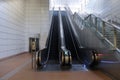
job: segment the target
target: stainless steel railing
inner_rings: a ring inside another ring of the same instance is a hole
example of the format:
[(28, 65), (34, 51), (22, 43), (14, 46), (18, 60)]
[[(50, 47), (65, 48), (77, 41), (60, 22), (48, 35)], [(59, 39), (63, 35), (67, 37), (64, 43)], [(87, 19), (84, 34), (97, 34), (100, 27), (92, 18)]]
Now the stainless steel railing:
[(109, 23), (105, 21), (98, 17), (96, 17), (96, 16), (91, 14), (84, 20), (81, 18), (80, 17), (77, 13), (75, 15), (74, 13), (74, 18), (73, 18), (77, 25), (83, 25), (87, 27), (93, 28), (97, 31), (96, 32), (100, 34), (103, 38), (104, 39), (111, 45), (115, 48), (113, 49), (117, 49), (120, 53), (120, 27), (117, 26)]
[[(67, 13), (68, 18), (70, 22), (71, 27), (75, 36), (74, 39), (75, 37), (76, 41), (77, 44), (74, 43), (76, 47), (77, 45), (79, 46), (75, 48), (77, 49), (75, 50), (78, 52), (76, 52), (78, 60), (81, 61), (86, 65), (90, 67), (91, 65), (91, 67), (95, 66), (99, 64), (100, 59), (98, 55), (98, 51), (97, 51), (94, 49), (88, 49), (84, 46), (81, 44), (81, 40), (77, 29), (79, 28), (76, 28), (74, 23), (73, 20), (75, 19), (76, 20), (71, 12), (72, 11), (68, 8), (65, 8), (65, 9)], [(76, 22), (80, 24), (83, 24), (82, 20), (81, 23), (79, 23), (79, 20)]]

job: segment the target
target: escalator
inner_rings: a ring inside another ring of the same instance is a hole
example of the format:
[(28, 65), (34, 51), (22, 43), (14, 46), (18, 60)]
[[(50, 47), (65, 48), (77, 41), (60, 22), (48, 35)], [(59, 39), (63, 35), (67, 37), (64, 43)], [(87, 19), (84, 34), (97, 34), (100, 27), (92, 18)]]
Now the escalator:
[(58, 13), (58, 11), (54, 11), (53, 14), (52, 21), (49, 34), (47, 41), (46, 48), (41, 50), (38, 52), (36, 52), (36, 62), (35, 62), (37, 66), (37, 68), (41, 69), (42, 68), (46, 65), (47, 65), (46, 69), (49, 68), (49, 69), (52, 68), (56, 68), (52, 66), (54, 65), (53, 64), (57, 65), (58, 68), (59, 65), (58, 64), (62, 65), (60, 66), (62, 67), (67, 66), (67, 68), (71, 67), (72, 62), (74, 64), (81, 64), (82, 62), (85, 63), (90, 64), (88, 63), (94, 62), (94, 58), (93, 60), (94, 55), (93, 55), (94, 53), (91, 54), (90, 51), (82, 50), (79, 48), (79, 43), (78, 43), (73, 30), (69, 20), (66, 12), (64, 11), (60, 11), (60, 9)]
[(58, 11), (54, 11), (53, 15), (52, 28), (52, 34), (51, 39), (49, 43), (50, 43), (50, 46), (48, 51), (49, 55), (48, 64), (54, 64), (59, 63), (59, 58), (58, 45), (58, 25), (59, 27), (58, 22)]
[(92, 68), (97, 67), (95, 66), (99, 63), (98, 52), (97, 51), (93, 49), (83, 48), (80, 47), (81, 45), (76, 36), (78, 34), (75, 34), (75, 33), (72, 26), (70, 22), (70, 19), (69, 19), (66, 11), (63, 11), (62, 14), (63, 23), (65, 36), (66, 46), (67, 49), (71, 51), (72, 61), (73, 64), (85, 64), (87, 67)]
[(71, 30), (70, 25), (67, 18), (66, 13), (65, 11), (62, 11), (62, 19), (63, 25), (65, 36), (66, 47), (69, 51), (70, 50), (72, 58), (72, 62), (73, 64), (77, 64), (81, 63), (78, 55), (78, 51), (77, 50), (79, 49), (76, 48), (77, 44), (76, 46), (75, 42), (74, 38), (75, 39), (73, 35)]
[[(120, 80), (120, 70), (119, 72), (120, 64), (119, 55), (119, 51), (118, 51), (114, 49), (110, 49), (113, 47), (106, 41), (107, 37), (109, 42), (110, 39), (110, 41), (112, 40), (108, 37), (113, 35), (111, 33), (111, 30), (113, 31), (115, 30), (110, 29), (113, 27), (110, 26), (109, 28), (109, 26), (106, 22), (102, 21), (98, 21), (98, 23), (100, 23), (105, 22), (103, 23), (108, 25), (105, 26), (105, 24), (103, 30), (105, 27), (105, 34), (104, 32), (105, 37), (103, 39), (103, 36), (100, 36), (104, 33), (100, 34), (97, 33), (101, 33), (100, 29), (101, 30), (103, 26), (102, 25), (98, 26), (95, 25), (95, 23), (94, 19), (98, 20), (96, 19), (100, 20), (102, 18), (97, 17), (92, 14), (91, 14), (85, 18), (87, 19), (85, 20), (84, 20), (76, 13), (73, 15), (77, 17), (75, 18), (74, 16), (74, 21), (75, 19), (81, 21), (83, 22), (81, 23), (85, 24), (84, 27), (83, 31), (82, 29), (81, 31), (76, 23), (75, 25), (77, 25), (76, 30), (79, 30), (76, 32), (79, 32), (80, 36), (83, 36), (81, 40), (82, 41), (83, 39), (83, 44), (87, 46), (88, 47), (93, 47), (99, 51), (100, 55), (100, 59), (99, 63), (100, 62), (98, 66), (97, 65), (97, 70), (99, 70), (108, 76), (113, 80)], [(84, 44), (85, 39), (87, 36), (86, 42), (88, 42), (88, 45)], [(98, 31), (94, 31), (97, 30), (93, 28), (96, 27), (94, 28), (98, 27)], [(92, 45), (89, 45), (89, 43), (91, 44), (92, 42)], [(95, 47), (93, 46), (96, 45)], [(107, 30), (107, 34), (106, 32)], [(94, 17), (91, 17), (92, 16)], [(92, 38), (94, 39), (91, 39)]]
[[(58, 64), (59, 62), (59, 58), (58, 43), (58, 25), (59, 27), (58, 22), (59, 21), (58, 18), (59, 20), (58, 15), (58, 11), (54, 11), (53, 13), (51, 26), (50, 29), (46, 43), (46, 47), (44, 49), (40, 50), (37, 52), (36, 51), (35, 62), (35, 69), (42, 69), (48, 64)], [(47, 68), (50, 66), (46, 67)]]
[(44, 49), (40, 50), (37, 53), (36, 51), (35, 64), (35, 69), (45, 70), (49, 70), (53, 69), (51, 70), (55, 69), (55, 70), (57, 69), (58, 71), (58, 67), (60, 69), (58, 64), (60, 64), (61, 68), (64, 68), (64, 66), (66, 67), (71, 66), (71, 55), (69, 51), (69, 50), (66, 49), (66, 46), (64, 40), (65, 39), (64, 36), (63, 28), (62, 25), (61, 14), (60, 10), (58, 13), (58, 11), (54, 11), (53, 14), (52, 21), (48, 37), (46, 44), (46, 47)]

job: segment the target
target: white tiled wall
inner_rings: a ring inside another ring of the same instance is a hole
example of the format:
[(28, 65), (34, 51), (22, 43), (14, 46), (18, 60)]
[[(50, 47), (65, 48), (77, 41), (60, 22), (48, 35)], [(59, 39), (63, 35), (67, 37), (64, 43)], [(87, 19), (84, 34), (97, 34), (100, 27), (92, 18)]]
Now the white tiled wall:
[(40, 34), (41, 37), (40, 42), (41, 49), (45, 47), (45, 45), (47, 37), (49, 30), (49, 26), (50, 28), (49, 23), (49, 0), (26, 0), (26, 33), (27, 31), (26, 36), (26, 51), (28, 51), (28, 47), (29, 41), (28, 42), (29, 37), (33, 37), (37, 34)]
[(49, 0), (0, 0), (0, 59), (6, 57), (10, 56), (26, 51), (28, 51), (29, 41), (29, 37), (33, 37), (37, 34), (40, 34), (41, 37), (40, 41), (41, 49), (45, 47), (45, 45), (46, 41), (50, 26), (49, 25)]
[(25, 18), (24, 19), (25, 15), (25, 11), (24, 0), (0, 0), (0, 59), (6, 57), (11, 56), (18, 53), (24, 52), (25, 48), (25, 34), (24, 36), (25, 30), (25, 22), (24, 24), (25, 20), (24, 22)]
[[(116, 17), (120, 18), (120, 0), (91, 0), (88, 6), (87, 7), (88, 11), (89, 10), (93, 13), (98, 15), (103, 18), (111, 18), (112, 19)], [(120, 21), (119, 20), (119, 22), (120, 22)]]

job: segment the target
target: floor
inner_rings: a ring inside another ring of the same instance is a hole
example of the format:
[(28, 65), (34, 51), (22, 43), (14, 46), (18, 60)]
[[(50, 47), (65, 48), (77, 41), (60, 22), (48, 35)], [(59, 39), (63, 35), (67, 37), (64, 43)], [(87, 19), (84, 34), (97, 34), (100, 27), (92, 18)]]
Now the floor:
[[(107, 74), (108, 75), (114, 80), (120, 80), (120, 70), (119, 72), (120, 66), (119, 54), (120, 55), (119, 53), (115, 51), (110, 51), (113, 53), (108, 52), (110, 53), (104, 54), (104, 56), (105, 57), (101, 58), (101, 62), (98, 67), (99, 69), (100, 70)], [(117, 59), (117, 57), (118, 57), (118, 58)]]
[(13, 57), (11, 57), (11, 58), (0, 61), (0, 77), (4, 76), (6, 74), (15, 69), (21, 65), (25, 63), (25, 61), (29, 60), (31, 57), (32, 56), (26, 53)]
[(20, 79), (25, 80), (113, 80), (111, 79), (103, 73), (101, 71), (97, 70), (91, 71), (93, 70), (86, 70), (70, 71), (36, 71), (32, 69), (31, 64), (31, 55), (27, 53), (26, 53), (13, 57), (12, 58), (0, 61), (0, 80), (22, 80)]

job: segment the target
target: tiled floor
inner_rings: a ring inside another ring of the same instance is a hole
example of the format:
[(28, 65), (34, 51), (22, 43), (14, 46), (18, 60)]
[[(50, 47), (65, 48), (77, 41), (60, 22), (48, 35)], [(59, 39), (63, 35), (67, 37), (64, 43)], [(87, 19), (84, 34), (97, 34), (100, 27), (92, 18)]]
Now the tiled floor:
[(6, 59), (2, 61), (0, 61), (0, 77), (4, 76), (6, 74), (11, 71), (15, 69), (24, 63), (26, 63), (24, 62), (31, 58), (31, 55), (27, 53), (19, 55), (18, 56), (12, 57), (8, 59)]
[[(86, 71), (80, 70), (82, 71), (41, 71), (37, 72), (39, 71), (34, 71), (31, 67), (31, 63), (30, 63), (24, 67), (20, 70), (15, 75), (11, 76), (8, 80), (113, 80), (111, 79), (101, 72), (97, 70), (98, 71), (89, 71), (91, 70)], [(21, 64), (22, 65), (28, 61), (29, 59), (30, 61), (30, 55), (28, 54), (21, 54), (23, 55), (15, 56), (17, 57), (13, 59), (9, 59), (7, 62), (7, 59), (5, 63), (3, 60), (3, 64), (1, 61), (2, 64), (0, 64), (0, 69), (1, 67), (0, 72), (1, 76), (7, 75), (5, 74), (8, 73), (8, 72), (13, 70), (14, 71), (18, 66), (19, 68)], [(6, 64), (8, 65), (5, 65)], [(11, 68), (8, 68), (9, 67)]]
[(112, 80), (106, 76), (102, 73), (98, 71), (93, 71), (95, 72), (89, 71), (51, 71), (45, 72), (47, 71), (43, 72), (35, 72), (35, 71), (31, 69), (30, 64), (27, 66), (15, 75), (8, 80), (22, 80), (20, 79), (25, 80)]

